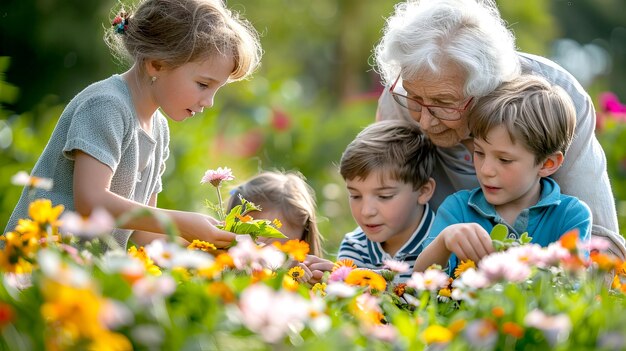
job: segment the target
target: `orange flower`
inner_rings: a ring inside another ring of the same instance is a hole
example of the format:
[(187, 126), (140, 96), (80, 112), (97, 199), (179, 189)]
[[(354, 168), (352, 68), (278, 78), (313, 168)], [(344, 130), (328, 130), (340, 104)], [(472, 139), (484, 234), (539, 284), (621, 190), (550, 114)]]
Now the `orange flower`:
[(270, 270), (271, 269), (263, 268), (265, 269), (253, 270), (252, 273), (251, 278), (251, 283), (256, 283), (256, 282), (268, 280), (276, 275), (274, 271)]
[(616, 260), (611, 256), (602, 253), (596, 252), (592, 252), (591, 251), (590, 256), (591, 261), (595, 263), (599, 269), (600, 269), (604, 271), (608, 271), (616, 267), (616, 265), (620, 262), (616, 262)]
[(561, 246), (566, 249), (570, 251), (572, 251), (576, 250), (579, 236), (579, 232), (578, 229), (573, 229), (566, 233), (561, 236), (559, 240)]
[(332, 269), (332, 272), (336, 271), (337, 269), (343, 266), (349, 267), (355, 269), (353, 268), (357, 268), (357, 267), (351, 259), (342, 259), (335, 262)]
[(622, 285), (621, 282), (621, 281), (618, 275), (615, 275), (612, 282), (611, 287), (613, 289), (620, 289)]
[(373, 290), (382, 291), (386, 290), (386, 282), (384, 278), (380, 275), (370, 270), (366, 269), (356, 268), (349, 273), (345, 280), (346, 284), (355, 285), (363, 287), (367, 287)]
[(253, 217), (249, 215), (242, 216), (238, 214), (236, 214), (236, 218), (238, 218), (241, 222), (245, 223), (253, 220)]
[(464, 319), (459, 319), (457, 320), (456, 320), (449, 325), (448, 328), (453, 334), (457, 334), (465, 328), (466, 322)]
[(290, 255), (299, 262), (303, 262), (306, 258), (306, 257), (309, 252), (309, 244), (303, 241), (299, 240), (290, 240), (283, 244), (277, 241), (272, 244), (280, 250)]
[(208, 242), (195, 239), (196, 240), (193, 240), (191, 244), (189, 244), (187, 248), (191, 250), (196, 250), (194, 249), (200, 250), (206, 252), (217, 250), (217, 249), (214, 244)]
[(211, 282), (207, 287), (208, 294), (212, 296), (216, 296), (222, 299), (226, 303), (231, 303), (235, 302), (235, 294), (229, 286), (223, 282)]
[(404, 295), (406, 288), (406, 283), (400, 283), (396, 285), (393, 290), (395, 295), (401, 297)]
[(500, 318), (504, 316), (505, 315), (505, 311), (504, 308), (500, 307), (501, 306), (497, 306), (492, 308), (492, 315), (497, 318)]
[(513, 322), (504, 322), (502, 326), (502, 332), (509, 335), (513, 336), (513, 337), (518, 339), (523, 337), (524, 333), (524, 329), (519, 325)]

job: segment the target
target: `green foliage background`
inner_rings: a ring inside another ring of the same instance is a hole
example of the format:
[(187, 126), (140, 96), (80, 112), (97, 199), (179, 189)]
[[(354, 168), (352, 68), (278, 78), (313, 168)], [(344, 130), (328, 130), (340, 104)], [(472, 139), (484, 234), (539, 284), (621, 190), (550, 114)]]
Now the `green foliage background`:
[[(198, 184), (205, 170), (225, 166), (232, 168), (237, 178), (233, 185), (263, 169), (300, 170), (317, 192), (321, 231), (327, 237), (326, 249), (333, 255), (342, 235), (355, 226), (350, 213), (342, 179), (338, 176), (336, 165), (344, 148), (361, 129), (374, 120), (377, 96), (382, 88), (370, 65), (372, 48), (379, 39), (384, 21), (398, 1), (382, 0), (299, 0), (229, 0), (227, 5), (250, 20), (260, 33), (265, 53), (262, 66), (250, 80), (229, 85), (218, 92), (214, 108), (183, 123), (171, 123), (171, 155), (164, 181), (165, 189), (159, 196), (159, 207), (205, 211), (204, 199), (213, 200), (213, 190)], [(128, 68), (113, 59), (102, 39), (104, 29), (108, 24), (115, 1), (77, 0), (8, 0), (0, 4), (0, 88), (0, 224), (4, 227), (22, 189), (9, 184), (10, 177), (20, 170), (30, 171), (44, 146), (65, 104), (86, 85)], [(626, 64), (626, 33), (622, 37), (624, 5), (622, 0), (583, 1), (499, 0), (501, 11), (515, 33), (521, 50), (549, 56), (551, 43), (557, 38), (567, 36), (586, 42), (599, 39), (613, 58), (613, 74), (601, 76), (588, 88), (592, 97), (605, 90), (612, 90), (626, 100), (626, 89), (623, 77)], [(621, 190), (615, 194), (618, 200), (626, 200), (626, 194)], [(613, 176), (615, 181), (623, 180), (624, 174)]]

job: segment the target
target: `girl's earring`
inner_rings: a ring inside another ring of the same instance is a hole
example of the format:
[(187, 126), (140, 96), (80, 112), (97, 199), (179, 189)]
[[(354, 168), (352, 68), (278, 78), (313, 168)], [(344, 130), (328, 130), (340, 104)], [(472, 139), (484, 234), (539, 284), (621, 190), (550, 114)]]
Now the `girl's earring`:
[(154, 83), (157, 79), (157, 77), (156, 76), (152, 76), (151, 79), (151, 85), (155, 84)]

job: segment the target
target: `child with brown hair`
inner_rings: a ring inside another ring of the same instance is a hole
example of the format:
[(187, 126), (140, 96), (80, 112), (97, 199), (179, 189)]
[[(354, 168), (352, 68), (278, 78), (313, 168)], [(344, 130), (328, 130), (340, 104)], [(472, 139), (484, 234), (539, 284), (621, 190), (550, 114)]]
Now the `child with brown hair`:
[(435, 182), (432, 176), (435, 165), (435, 150), (433, 145), (415, 123), (402, 120), (386, 120), (371, 124), (359, 133), (353, 141), (348, 145), (341, 158), (340, 165), (340, 173), (346, 182), (351, 212), (359, 227), (346, 235), (340, 245), (338, 259), (351, 259), (359, 268), (384, 269), (386, 260), (405, 261), (410, 268), (396, 277), (401, 281), (408, 279), (412, 273), (414, 263), (421, 250), (434, 216), (433, 212), (428, 203), (435, 189)]
[[(113, 51), (120, 57), (129, 57), (133, 64), (129, 70), (92, 84), (76, 95), (64, 110), (48, 143), (33, 170), (31, 175), (54, 180), (51, 190), (37, 189), (36, 198), (48, 198), (55, 204), (87, 216), (96, 208), (103, 208), (116, 218), (128, 213), (143, 209), (169, 219), (178, 227), (181, 237), (186, 240), (201, 239), (223, 248), (231, 243), (236, 235), (215, 228), (216, 220), (203, 214), (157, 208), (157, 194), (163, 190), (161, 179), (169, 153), (169, 136), (168, 119), (181, 122), (212, 106), (215, 94), (225, 84), (248, 77), (260, 63), (261, 51), (257, 33), (250, 24), (225, 7), (221, 0), (142, 0), (136, 10), (119, 12), (105, 38)], [(121, 247), (125, 247), (134, 230), (133, 241), (140, 245), (162, 236), (165, 230), (154, 217), (132, 219), (114, 231), (113, 236)], [(4, 232), (13, 230), (19, 218), (27, 217), (29, 196), (25, 188)]]

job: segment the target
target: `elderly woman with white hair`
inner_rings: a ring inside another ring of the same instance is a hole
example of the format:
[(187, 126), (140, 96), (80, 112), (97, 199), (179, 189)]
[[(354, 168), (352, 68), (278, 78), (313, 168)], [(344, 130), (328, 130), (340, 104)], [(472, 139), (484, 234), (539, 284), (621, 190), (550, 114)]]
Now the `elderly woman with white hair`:
[[(624, 238), (619, 234), (615, 203), (608, 178), (605, 155), (594, 134), (595, 124), (595, 110), (591, 99), (574, 77), (555, 63), (545, 58), (516, 51), (514, 35), (507, 28), (493, 0), (408, 0), (395, 6), (395, 11), (387, 20), (382, 39), (375, 49), (375, 65), (388, 87), (379, 99), (377, 120), (399, 118), (416, 121), (437, 147), (438, 160), (434, 176), (437, 186), (431, 204), (435, 209), (449, 195), (459, 190), (476, 188), (478, 183), (472, 162), (473, 144), (469, 134), (467, 116), (473, 102), (491, 92), (502, 83), (523, 73), (536, 74), (566, 90), (575, 105), (577, 117), (575, 136), (562, 166), (553, 176), (564, 194), (575, 196), (582, 200), (591, 208), (593, 216), (592, 235), (608, 238), (611, 244), (607, 251), (621, 258), (626, 258)], [(476, 235), (467, 227), (467, 235)]]

